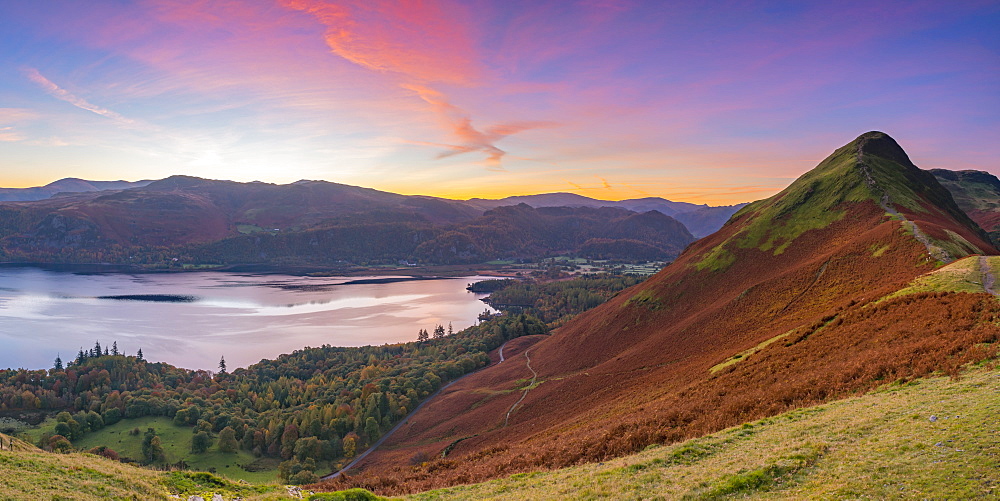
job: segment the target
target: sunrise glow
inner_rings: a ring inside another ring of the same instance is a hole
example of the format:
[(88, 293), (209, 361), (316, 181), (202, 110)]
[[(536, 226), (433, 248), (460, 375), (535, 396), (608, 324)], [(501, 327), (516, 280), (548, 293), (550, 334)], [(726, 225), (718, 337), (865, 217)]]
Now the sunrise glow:
[(605, 200), (656, 196), (699, 203), (728, 204), (758, 199), (775, 193), (827, 155), (830, 144), (843, 144), (866, 130), (884, 130), (900, 141), (920, 167), (1000, 171), (1000, 37), (1000, 6), (995, 2), (795, 2), (764, 5), (592, 0), (573, 2), (417, 2), (292, 0), (244, 1), (148, 0), (88, 2), (3, 2), (0, 9), (0, 187), (40, 186), (64, 177), (139, 180), (185, 174), (210, 178), (281, 183), (319, 179), (401, 193), (465, 198), (567, 191)]

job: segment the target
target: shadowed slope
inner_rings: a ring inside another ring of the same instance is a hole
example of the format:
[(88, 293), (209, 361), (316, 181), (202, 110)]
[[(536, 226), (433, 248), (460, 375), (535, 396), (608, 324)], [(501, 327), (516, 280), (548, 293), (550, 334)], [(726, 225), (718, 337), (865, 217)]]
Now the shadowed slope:
[[(995, 251), (932, 176), (916, 168), (890, 137), (873, 131), (838, 150), (778, 195), (743, 208), (717, 233), (694, 243), (671, 265), (652, 278), (579, 317), (530, 348), (530, 369), (525, 356), (517, 356), (462, 381), (411, 419), (411, 425), (370, 458), (359, 475), (329, 486), (357, 485), (393, 493), (468, 482), (518, 472), (595, 461), (635, 452), (650, 444), (676, 441), (775, 413), (870, 388), (888, 380), (917, 377), (938, 370), (955, 370), (961, 363), (989, 355), (976, 345), (998, 339), (1000, 306), (986, 294), (916, 294), (872, 304), (935, 267), (939, 260)], [(407, 466), (415, 453), (438, 457), (446, 448), (449, 456), (415, 467)], [(538, 378), (504, 427), (505, 416), (531, 380), (535, 370)], [(714, 372), (710, 369), (742, 353), (742, 359)]]

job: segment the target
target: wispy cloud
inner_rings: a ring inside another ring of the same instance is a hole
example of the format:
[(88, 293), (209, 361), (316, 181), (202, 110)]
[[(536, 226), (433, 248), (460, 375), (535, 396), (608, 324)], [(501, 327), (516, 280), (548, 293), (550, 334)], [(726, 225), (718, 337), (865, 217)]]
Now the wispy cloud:
[(24, 140), (25, 138), (16, 131), (14, 129), (11, 125), (7, 127), (0, 127), (0, 142), (15, 142)]
[(116, 122), (121, 125), (131, 127), (139, 125), (137, 122), (111, 110), (93, 104), (73, 94), (54, 83), (40, 73), (37, 69), (31, 68), (24, 68), (24, 72), (28, 79), (40, 86), (51, 95), (72, 105), (87, 111), (103, 116)]
[(450, 145), (442, 145), (450, 150), (439, 154), (438, 159), (471, 152), (483, 152), (487, 156), (485, 162), (488, 170), (503, 171), (501, 160), (507, 153), (494, 144), (506, 137), (527, 130), (554, 126), (554, 123), (538, 121), (502, 123), (480, 130), (473, 126), (471, 118), (465, 111), (450, 103), (442, 93), (428, 87), (414, 84), (404, 84), (403, 87), (413, 91), (429, 104), (447, 128), (449, 133), (458, 140), (458, 144)]
[(37, 118), (37, 114), (29, 110), (18, 108), (0, 108), (0, 142), (16, 142), (23, 141), (27, 139), (22, 133), (15, 128), (16, 124)]
[(435, 1), (407, 3), (376, 1), (331, 3), (313, 0), (280, 0), (286, 7), (311, 14), (326, 27), (325, 41), (334, 54), (369, 70), (395, 74), (402, 82), (399, 86), (413, 92), (431, 106), (447, 134), (456, 140), (458, 144), (449, 144), (409, 141), (414, 143), (444, 147), (448, 150), (436, 155), (439, 159), (467, 153), (480, 152), (486, 155), (484, 163), (488, 170), (503, 171), (502, 160), (507, 152), (495, 145), (498, 141), (508, 136), (527, 130), (554, 126), (553, 122), (531, 121), (499, 123), (481, 130), (475, 126), (469, 113), (452, 103), (444, 93), (430, 86), (432, 84), (473, 85), (483, 74), (468, 28), (464, 23), (450, 21), (449, 14), (456, 9)]

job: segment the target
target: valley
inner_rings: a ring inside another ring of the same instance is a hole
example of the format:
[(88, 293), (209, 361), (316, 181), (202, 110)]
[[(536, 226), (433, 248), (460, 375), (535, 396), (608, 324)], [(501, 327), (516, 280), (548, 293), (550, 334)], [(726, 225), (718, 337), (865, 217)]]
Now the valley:
[[(931, 174), (916, 167), (892, 137), (871, 131), (846, 144), (774, 197), (743, 206), (720, 230), (689, 245), (673, 261), (653, 275), (623, 274), (615, 261), (551, 255), (536, 263), (505, 263), (514, 267), (474, 286), (498, 312), (485, 311), (473, 326), (446, 331), (443, 324), (411, 334), (416, 341), (375, 346), (306, 348), (230, 371), (190, 370), (95, 348), (52, 370), (0, 370), (0, 408), (21, 438), (53, 452), (87, 451), (148, 466), (198, 470), (259, 485), (261, 497), (285, 495), (273, 482), (304, 485), (311, 492), (350, 492), (433, 499), (653, 497), (711, 499), (732, 496), (793, 498), (815, 496), (850, 497), (864, 491), (885, 496), (991, 495), (998, 481), (987, 416), (1000, 404), (994, 385), (1000, 342), (1000, 307), (995, 288), (1000, 258), (988, 235)], [(347, 280), (345, 286), (411, 284), (419, 288), (449, 281), (373, 277)], [(160, 493), (192, 492), (153, 474), (141, 488)], [(485, 218), (538, 216), (526, 205), (495, 209)], [(330, 277), (279, 278), (298, 288)], [(37, 428), (23, 422), (25, 416), (47, 417)], [(961, 447), (947, 445), (961, 435)], [(941, 482), (958, 474), (965, 480)]]

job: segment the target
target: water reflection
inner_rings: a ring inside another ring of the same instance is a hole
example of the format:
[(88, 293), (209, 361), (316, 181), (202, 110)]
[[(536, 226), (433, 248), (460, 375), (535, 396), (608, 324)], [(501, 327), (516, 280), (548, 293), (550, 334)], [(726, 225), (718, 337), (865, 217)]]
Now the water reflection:
[(471, 325), (486, 306), (464, 288), (477, 277), (436, 280), (413, 280), (409, 277), (305, 277), (204, 272), (136, 275), (82, 274), (26, 268), (0, 269), (0, 367), (48, 368), (58, 352), (64, 361), (73, 358), (80, 348), (90, 349), (98, 339), (105, 346), (117, 341), (119, 348), (132, 355), (139, 347), (149, 359), (191, 368), (214, 368), (223, 354), (231, 367), (242, 366), (310, 345), (356, 346), (414, 340), (418, 329), (451, 322), (456, 330)]

